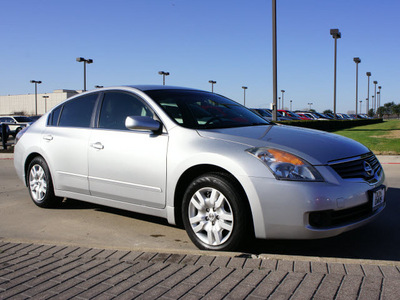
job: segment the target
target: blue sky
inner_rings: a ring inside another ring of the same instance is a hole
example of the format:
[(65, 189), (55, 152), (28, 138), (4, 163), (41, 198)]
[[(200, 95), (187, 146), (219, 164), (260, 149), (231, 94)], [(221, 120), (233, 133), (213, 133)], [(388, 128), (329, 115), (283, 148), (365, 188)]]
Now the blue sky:
[[(87, 67), (87, 85), (90, 90), (96, 85), (161, 84), (163, 79), (157, 72), (163, 70), (172, 73), (166, 79), (167, 84), (210, 90), (209, 80), (217, 80), (214, 91), (238, 101), (243, 102), (243, 86), (247, 86), (246, 105), (252, 107), (268, 107), (272, 101), (272, 41), (271, 0), (85, 0), (35, 0), (0, 0), (1, 49), (0, 64), (0, 95), (34, 93), (34, 85), (28, 82), (32, 79), (44, 82), (38, 87), (38, 93), (51, 92), (56, 89), (83, 89), (83, 64), (75, 61), (76, 57), (92, 58), (95, 62)], [(370, 90), (371, 96), (374, 88), (372, 81), (377, 80), (382, 87), (381, 103), (392, 101), (399, 103), (398, 91), (400, 75), (400, 1), (390, 0), (277, 0), (278, 54), (278, 90), (285, 89), (285, 106), (289, 107), (289, 100), (293, 100), (293, 110), (307, 108), (309, 102), (315, 110), (333, 109), (333, 67), (334, 41), (328, 32), (332, 28), (339, 28), (343, 36), (338, 41), (337, 94), (337, 112), (355, 111), (355, 64), (352, 57), (360, 57), (359, 72), (359, 97), (364, 112), (367, 93), (367, 71), (372, 73)]]

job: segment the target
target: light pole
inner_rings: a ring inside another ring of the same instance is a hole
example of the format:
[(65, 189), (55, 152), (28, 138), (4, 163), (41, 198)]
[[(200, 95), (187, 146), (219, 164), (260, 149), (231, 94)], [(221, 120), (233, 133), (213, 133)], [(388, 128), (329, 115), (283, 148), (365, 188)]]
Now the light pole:
[(93, 61), (92, 59), (86, 59), (82, 57), (80, 57), (76, 58), (76, 61), (79, 62), (83, 62), (84, 64), (84, 90), (82, 91), (86, 91), (86, 64), (90, 64), (94, 62)]
[(30, 82), (35, 84), (35, 115), (37, 115), (37, 84), (41, 84), (42, 82), (43, 81), (31, 80), (30, 81)]
[[(353, 60), (356, 64), (356, 98), (355, 113), (357, 117), (358, 113), (358, 108), (357, 110), (358, 102), (358, 65), (361, 61), (362, 60), (358, 57), (354, 57)], [(360, 110), (361, 112), (361, 109)]]
[(376, 86), (378, 82), (377, 81), (373, 81), (375, 87), (374, 90), (374, 100), (373, 104), (374, 106), (374, 110), (375, 114), (377, 110), (377, 99), (376, 95), (377, 91), (376, 90)]
[(276, 0), (272, 0), (272, 42), (273, 64), (273, 98), (272, 117), (272, 121), (277, 121), (277, 91), (278, 93), (277, 86), (277, 35), (276, 8)]
[(278, 104), (277, 108), (278, 110), (283, 108), (280, 108), (281, 101), (281, 97), (278, 97), (278, 99), (277, 106)]
[(334, 39), (335, 40), (334, 61), (334, 106), (334, 119), (337, 119), (336, 112), (336, 78), (337, 60), (337, 39), (341, 38), (341, 34), (338, 29), (330, 29), (330, 33)]
[(242, 86), (242, 88), (244, 91), (244, 106), (246, 106), (246, 89), (248, 89), (248, 87), (246, 86)]
[(381, 88), (383, 87), (379, 86), (378, 85), (379, 93), (378, 91), (379, 95), (378, 102), (378, 107), (380, 107), (381, 103), (380, 99), (381, 101)]
[(157, 73), (163, 76), (163, 85), (165, 85), (165, 77), (170, 75), (170, 73), (168, 72), (162, 71), (160, 71)]
[(211, 88), (212, 92), (213, 94), (214, 92), (213, 88), (214, 84), (218, 83), (217, 82), (213, 80), (209, 80), (209, 83), (211, 83), (212, 90)]
[(290, 111), (292, 111), (292, 101), (294, 100), (290, 100)]
[(309, 107), (309, 111), (311, 111), (311, 106), (314, 104), (312, 103), (308, 103)]
[(358, 101), (360, 102), (360, 115), (362, 112), (362, 100)]
[(371, 72), (366, 72), (366, 74), (368, 78), (368, 92), (366, 100), (366, 112), (368, 115), (369, 109), (369, 94), (370, 84), (370, 80)]
[(375, 110), (373, 104), (374, 106), (374, 95), (371, 96), (372, 99), (372, 103), (373, 115), (375, 114)]
[(50, 97), (47, 95), (43, 95), (45, 96), (41, 96), (44, 98), (45, 104), (45, 114), (47, 111), (47, 99)]
[(281, 109), (284, 109), (284, 96), (285, 90), (281, 90), (282, 96), (282, 105)]
[(378, 115), (378, 112), (380, 105), (379, 106), (380, 100), (380, 91), (378, 91), (377, 94), (376, 101), (377, 105), (376, 110)]

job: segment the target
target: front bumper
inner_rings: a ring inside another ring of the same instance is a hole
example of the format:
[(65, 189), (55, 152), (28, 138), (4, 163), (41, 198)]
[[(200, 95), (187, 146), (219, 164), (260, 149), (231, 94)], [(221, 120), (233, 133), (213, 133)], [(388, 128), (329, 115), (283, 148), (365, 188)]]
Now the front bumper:
[(373, 209), (371, 191), (384, 185), (385, 177), (383, 171), (378, 181), (373, 185), (361, 180), (357, 182), (344, 180), (337, 177), (327, 182), (304, 182), (282, 181), (272, 179), (253, 177), (251, 181), (254, 188), (254, 194), (249, 196), (251, 206), (256, 237), (267, 239), (313, 239), (331, 237), (366, 224), (374, 219), (386, 206), (385, 202)]

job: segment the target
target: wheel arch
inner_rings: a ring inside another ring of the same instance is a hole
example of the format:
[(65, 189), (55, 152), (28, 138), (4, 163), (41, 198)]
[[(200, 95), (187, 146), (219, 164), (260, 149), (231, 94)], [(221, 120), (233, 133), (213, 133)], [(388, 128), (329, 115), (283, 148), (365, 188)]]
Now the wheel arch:
[(200, 176), (208, 173), (212, 173), (217, 174), (226, 178), (231, 181), (238, 190), (244, 202), (249, 214), (249, 229), (253, 235), (254, 233), (254, 228), (253, 217), (251, 207), (246, 193), (242, 185), (236, 177), (231, 173), (225, 169), (214, 165), (206, 164), (199, 165), (193, 166), (185, 171), (180, 177), (177, 183), (174, 195), (174, 207), (175, 221), (177, 226), (183, 227), (182, 215), (181, 213), (183, 198), (185, 192), (190, 183), (196, 178)]

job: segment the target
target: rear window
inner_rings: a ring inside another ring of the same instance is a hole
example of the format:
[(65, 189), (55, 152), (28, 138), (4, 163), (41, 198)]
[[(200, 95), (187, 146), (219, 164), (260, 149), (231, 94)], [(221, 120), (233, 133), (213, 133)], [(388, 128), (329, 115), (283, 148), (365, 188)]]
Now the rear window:
[[(94, 108), (98, 96), (97, 92), (96, 94), (92, 94), (73, 99), (67, 102), (63, 106), (62, 111), (59, 120), (58, 126), (63, 127), (90, 127), (91, 121), (92, 116)], [(53, 117), (53, 122), (55, 119)]]

